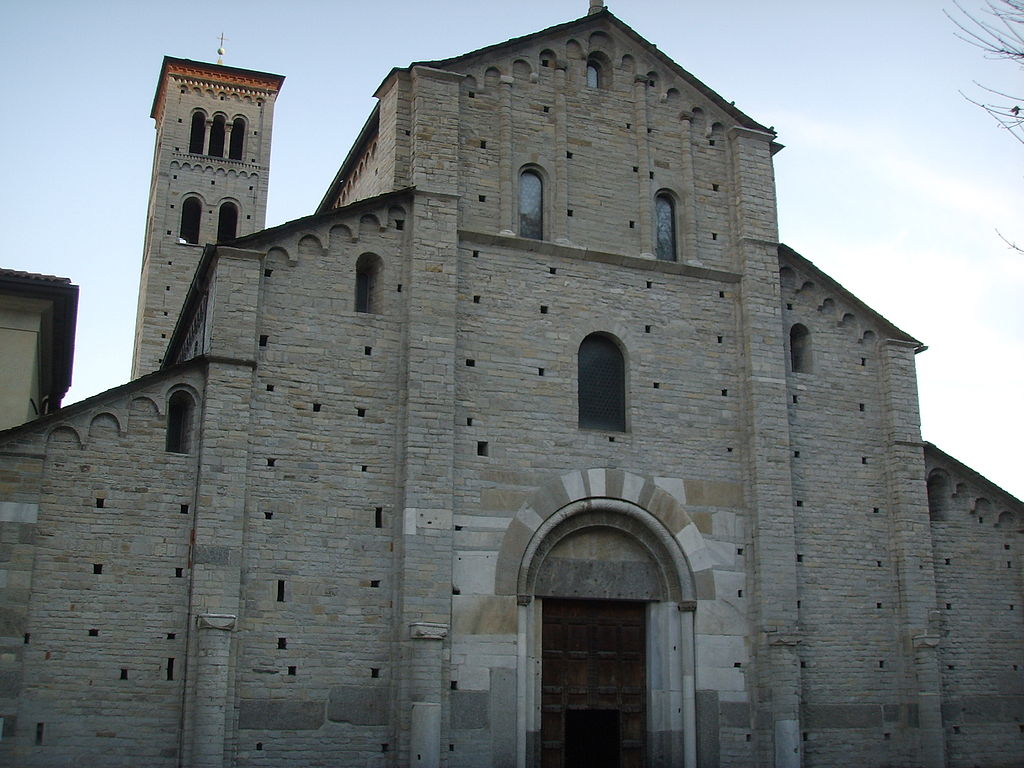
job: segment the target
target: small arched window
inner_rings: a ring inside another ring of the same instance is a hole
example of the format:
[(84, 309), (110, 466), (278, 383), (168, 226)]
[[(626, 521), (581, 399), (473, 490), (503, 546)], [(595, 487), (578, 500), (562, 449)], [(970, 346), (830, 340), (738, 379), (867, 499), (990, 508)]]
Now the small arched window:
[(229, 159), (241, 160), (243, 157), (246, 128), (246, 123), (243, 118), (238, 117), (233, 120), (230, 136)]
[(791, 368), (792, 372), (809, 373), (812, 369), (811, 338), (808, 330), (803, 324), (796, 324), (791, 327), (790, 334), (790, 356)]
[(237, 237), (238, 214), (238, 208), (233, 202), (223, 202), (219, 208), (218, 225), (217, 242), (224, 242), (232, 240)]
[(674, 201), (668, 193), (662, 192), (657, 195), (655, 199), (656, 257), (660, 260), (673, 261), (677, 260), (677, 250)]
[(950, 479), (947, 473), (940, 469), (933, 469), (927, 478), (926, 485), (929, 515), (932, 520), (946, 520), (951, 504), (951, 494)]
[(625, 364), (623, 355), (615, 341), (603, 334), (595, 333), (586, 337), (580, 345), (578, 352), (578, 423), (580, 428), (625, 431)]
[(531, 170), (525, 170), (520, 174), (519, 183), (519, 235), (524, 238), (543, 239), (543, 183), (539, 174)]
[(189, 153), (196, 154), (203, 154), (206, 135), (206, 115), (198, 111), (192, 114), (189, 144)]
[(183, 201), (181, 216), (181, 221), (179, 235), (180, 240), (190, 244), (198, 244), (200, 233), (200, 226), (202, 210), (202, 205), (198, 198), (190, 197)]
[(381, 308), (378, 284), (380, 273), (380, 259), (373, 254), (365, 253), (360, 256), (356, 265), (355, 304), (355, 311), (362, 313), (379, 313)]
[(595, 60), (588, 60), (586, 68), (586, 83), (589, 88), (597, 88), (601, 87), (601, 74), (602, 74), (600, 65)]
[(209, 145), (208, 155), (216, 157), (223, 157), (225, 148), (226, 119), (224, 115), (216, 115), (213, 120), (211, 127)]
[(180, 390), (173, 393), (169, 399), (167, 410), (167, 421), (165, 447), (166, 452), (186, 454), (191, 452), (193, 439), (194, 403), (191, 396), (186, 392)]

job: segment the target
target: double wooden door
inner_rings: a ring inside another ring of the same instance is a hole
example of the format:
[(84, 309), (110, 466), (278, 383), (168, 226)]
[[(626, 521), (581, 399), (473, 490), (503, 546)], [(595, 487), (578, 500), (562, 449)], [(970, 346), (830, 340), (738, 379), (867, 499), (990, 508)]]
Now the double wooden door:
[(640, 602), (547, 599), (543, 599), (542, 655), (542, 768), (643, 768), (646, 721), (645, 638), (645, 604)]

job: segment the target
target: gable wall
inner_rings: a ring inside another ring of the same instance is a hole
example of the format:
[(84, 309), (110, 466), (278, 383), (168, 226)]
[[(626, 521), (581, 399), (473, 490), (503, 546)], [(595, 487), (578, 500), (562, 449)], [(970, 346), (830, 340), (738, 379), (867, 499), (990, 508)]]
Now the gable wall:
[(947, 748), (951, 766), (972, 766), (983, 749), (993, 764), (1012, 764), (1020, 755), (1020, 725), (1024, 720), (1024, 585), (1022, 574), (1024, 511), (1016, 500), (965, 475), (959, 468), (929, 451), (926, 455), (929, 484), (929, 505), (937, 592), (936, 617), (942, 633), (939, 651)]
[[(787, 390), (795, 512), (801, 626), (804, 634), (800, 649), (804, 708), (805, 755), (808, 765), (830, 765), (855, 744), (859, 753), (879, 762), (890, 759), (894, 750), (907, 749), (900, 731), (917, 712), (901, 707), (910, 672), (902, 665), (901, 617), (890, 492), (887, 484), (886, 403), (884, 395), (884, 342), (879, 341), (880, 330), (865, 315), (858, 316), (840, 295), (831, 293), (790, 267), (783, 267), (781, 341), (787, 350)], [(789, 356), (789, 330), (797, 322), (808, 328), (812, 358), (805, 372), (794, 372)]]
[[(0, 502), (19, 504), (25, 515), (0, 517), (0, 532), (12, 556), (6, 565), (4, 643), (17, 665), (5, 671), (12, 698), (2, 702), (6, 731), (0, 750), (11, 765), (41, 766), (70, 761), (103, 762), (110, 765), (175, 765), (178, 751), (178, 728), (188, 633), (187, 611), (191, 561), (189, 539), (196, 508), (194, 489), (197, 456), (165, 452), (165, 404), (170, 387), (183, 385), (195, 396), (202, 391), (202, 375), (193, 371), (142, 386), (59, 419), (3, 447), (4, 478), (21, 477), (20, 488), (5, 483)], [(168, 658), (174, 658), (173, 679), (168, 679)], [(41, 746), (35, 743), (39, 723), (43, 724)]]
[[(579, 32), (572, 38), (531, 41), (528, 47), (457, 64), (457, 69), (465, 75), (460, 88), (460, 211), (463, 228), (486, 232), (518, 229), (515, 199), (520, 168), (537, 166), (545, 180), (546, 240), (566, 240), (585, 247), (619, 250), (630, 255), (653, 252), (653, 205), (656, 192), (668, 189), (676, 199), (678, 260), (725, 268), (730, 244), (731, 152), (725, 129), (734, 123), (674, 74), (626, 39), (597, 30)], [(598, 56), (602, 64), (602, 87), (586, 86), (587, 56)]]

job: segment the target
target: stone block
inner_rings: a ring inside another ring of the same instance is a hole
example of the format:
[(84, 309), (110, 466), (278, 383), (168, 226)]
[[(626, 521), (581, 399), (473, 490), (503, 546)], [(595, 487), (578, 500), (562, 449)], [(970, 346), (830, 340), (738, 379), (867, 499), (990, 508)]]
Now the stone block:
[(361, 686), (349, 685), (335, 687), (330, 690), (327, 706), (327, 719), (333, 722), (346, 722), (356, 725), (383, 725), (387, 723), (389, 702), (387, 689), (382, 686)]
[(316, 701), (285, 699), (242, 699), (239, 703), (239, 711), (238, 728), (245, 730), (317, 730), (324, 724), (325, 708), (323, 701)]
[(487, 728), (490, 721), (489, 709), (490, 693), (486, 691), (452, 691), (450, 695), (451, 717), (451, 727), (456, 730), (471, 730)]

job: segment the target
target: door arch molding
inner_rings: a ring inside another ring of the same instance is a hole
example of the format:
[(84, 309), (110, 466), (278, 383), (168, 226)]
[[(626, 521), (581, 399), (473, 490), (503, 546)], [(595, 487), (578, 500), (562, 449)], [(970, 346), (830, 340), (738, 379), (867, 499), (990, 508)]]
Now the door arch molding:
[[(536, 593), (546, 560), (559, 544), (589, 529), (611, 530), (631, 541), (656, 567), (657, 587), (646, 601), (647, 765), (666, 768), (673, 766), (696, 767), (696, 719), (694, 615), (699, 597), (704, 598), (682, 542), (654, 513), (634, 501), (618, 498), (585, 496), (561, 505), (543, 518), (532, 508), (528, 508), (535, 522), (530, 535), (522, 547), (513, 587), (518, 597), (517, 681), (520, 693), (517, 714), (517, 760), (519, 768), (530, 768), (539, 765), (541, 746), (541, 679), (543, 664), (543, 596)], [(696, 527), (678, 504), (670, 517), (679, 524), (679, 530)], [(603, 599), (603, 594), (548, 595), (550, 597)], [(698, 535), (689, 539), (695, 552), (701, 550), (693, 542), (703, 542)]]

